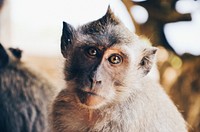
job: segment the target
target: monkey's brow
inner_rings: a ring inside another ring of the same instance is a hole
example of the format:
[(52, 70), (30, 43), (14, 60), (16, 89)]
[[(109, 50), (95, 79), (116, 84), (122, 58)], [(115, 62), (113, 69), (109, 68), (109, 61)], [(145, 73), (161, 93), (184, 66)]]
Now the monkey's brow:
[(99, 47), (101, 49), (105, 47), (103, 45), (99, 43), (94, 41), (92, 41), (88, 40), (90, 41), (86, 40), (84, 41), (76, 41), (81, 45), (78, 47), (90, 47), (88, 46), (92, 47), (90, 46)]
[(98, 46), (95, 44), (93, 45), (89, 44), (85, 44), (80, 46), (77, 48), (84, 49), (85, 49), (89, 47), (94, 47), (100, 51), (105, 51), (106, 48), (102, 46)]
[[(122, 58), (128, 58), (129, 56), (126, 52), (120, 49), (119, 48), (118, 53), (122, 56), (124, 57)], [(111, 47), (112, 47), (112, 46), (111, 45)]]
[(127, 54), (122, 51), (120, 51), (120, 53), (123, 57), (128, 58), (128, 54)]

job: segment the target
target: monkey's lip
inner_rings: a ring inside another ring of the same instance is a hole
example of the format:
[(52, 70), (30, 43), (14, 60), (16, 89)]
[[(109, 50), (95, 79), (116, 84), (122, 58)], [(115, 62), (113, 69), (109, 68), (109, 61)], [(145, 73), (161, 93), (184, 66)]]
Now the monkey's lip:
[(103, 101), (104, 99), (104, 98), (96, 93), (89, 91), (84, 91), (80, 89), (77, 90), (77, 95), (81, 103), (88, 106), (93, 106), (97, 105)]

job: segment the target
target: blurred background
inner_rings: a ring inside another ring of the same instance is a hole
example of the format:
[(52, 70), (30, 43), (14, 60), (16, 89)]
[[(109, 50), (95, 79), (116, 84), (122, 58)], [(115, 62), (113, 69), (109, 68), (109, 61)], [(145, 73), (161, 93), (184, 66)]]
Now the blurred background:
[(71, 24), (75, 27), (97, 19), (104, 15), (109, 4), (114, 12), (131, 31), (147, 38), (151, 41), (152, 45), (157, 47), (160, 49), (158, 53), (158, 65), (160, 73), (160, 81), (166, 91), (174, 101), (188, 123), (188, 126), (191, 132), (200, 132), (200, 0), (72, 0), (0, 0), (0, 41), (4, 46), (11, 47), (18, 47), (24, 51), (24, 60), (35, 65), (48, 74), (59, 84), (62, 79), (62, 58), (60, 52), (60, 39), (62, 28), (62, 22), (65, 21)]

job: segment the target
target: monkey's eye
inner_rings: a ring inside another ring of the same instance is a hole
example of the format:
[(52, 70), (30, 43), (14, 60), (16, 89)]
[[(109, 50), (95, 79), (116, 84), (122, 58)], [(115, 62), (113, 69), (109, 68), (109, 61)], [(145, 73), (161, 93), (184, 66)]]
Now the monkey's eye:
[(113, 64), (120, 64), (122, 61), (122, 56), (121, 56), (117, 54), (112, 54), (108, 59), (109, 62)]
[(87, 54), (90, 56), (95, 57), (97, 54), (97, 49), (93, 47), (91, 47), (87, 49)]

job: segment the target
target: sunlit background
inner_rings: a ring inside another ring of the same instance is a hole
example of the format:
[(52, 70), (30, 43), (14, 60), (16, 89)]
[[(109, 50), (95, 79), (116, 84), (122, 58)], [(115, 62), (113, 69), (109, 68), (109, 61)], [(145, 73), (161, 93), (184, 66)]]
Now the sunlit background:
[[(49, 56), (50, 55), (60, 55), (60, 39), (62, 27), (62, 21), (66, 21), (76, 27), (80, 25), (97, 19), (104, 15), (109, 4), (115, 13), (124, 23), (130, 30), (134, 32), (135, 28), (129, 15), (126, 9), (120, 0), (110, 0), (112, 1), (104, 0), (7, 0), (3, 9), (2, 12), (5, 18), (0, 22), (8, 25), (0, 28), (4, 29), (1, 30), (0, 37), (2, 43), (12, 45), (10, 46), (18, 47), (22, 49), (29, 54)], [(200, 1), (181, 0), (177, 2), (176, 7), (177, 11), (181, 13), (192, 13), (192, 21), (183, 22), (171, 23), (165, 25), (164, 31), (168, 40), (170, 44), (175, 50), (178, 54), (182, 54), (186, 52), (196, 55), (200, 55)], [(131, 11), (137, 23), (145, 23), (148, 18), (148, 13), (143, 7), (139, 6), (134, 6)]]

